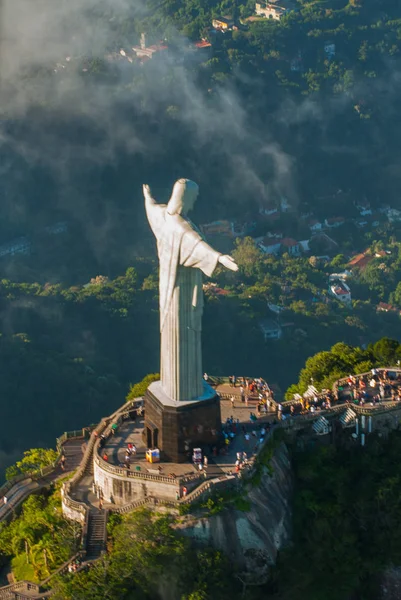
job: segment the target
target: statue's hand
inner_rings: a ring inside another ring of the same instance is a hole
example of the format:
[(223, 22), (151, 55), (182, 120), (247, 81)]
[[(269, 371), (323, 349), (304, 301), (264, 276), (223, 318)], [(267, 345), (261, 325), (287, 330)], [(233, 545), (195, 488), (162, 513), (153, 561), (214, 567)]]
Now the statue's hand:
[(238, 271), (238, 265), (237, 265), (232, 257), (228, 255), (221, 255), (219, 258), (219, 263), (220, 263), (225, 267), (230, 270), (234, 271)]
[(144, 184), (143, 187), (143, 193), (146, 200), (153, 200), (151, 193), (150, 186), (146, 184)]

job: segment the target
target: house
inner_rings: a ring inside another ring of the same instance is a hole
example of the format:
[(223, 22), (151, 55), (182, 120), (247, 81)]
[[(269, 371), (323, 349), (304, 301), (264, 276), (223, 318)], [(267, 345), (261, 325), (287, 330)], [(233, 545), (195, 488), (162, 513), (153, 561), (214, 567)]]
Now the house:
[(355, 221), (355, 225), (360, 229), (365, 228), (370, 223), (365, 219), (359, 219)]
[(347, 305), (351, 305), (352, 301), (351, 295), (351, 291), (349, 287), (345, 282), (339, 280), (330, 284), (329, 285), (329, 294), (337, 300)]
[(351, 269), (351, 270), (356, 269), (364, 270), (371, 261), (374, 258), (370, 255), (367, 255), (366, 252), (355, 255), (349, 262), (347, 266), (352, 268)]
[(329, 282), (338, 281), (336, 280), (345, 281), (351, 277), (352, 277), (352, 275), (351, 271), (346, 270), (341, 273), (334, 273), (329, 275)]
[(299, 246), (302, 252), (304, 253), (308, 253), (310, 252), (310, 248), (309, 244), (310, 240), (303, 240), (299, 241)]
[(386, 215), (389, 221), (392, 222), (397, 222), (401, 220), (401, 211), (397, 209), (391, 208), (390, 208), (386, 211)]
[(212, 55), (213, 48), (211, 43), (207, 39), (202, 39), (202, 40), (189, 44), (184, 53), (181, 53), (181, 56), (177, 56), (176, 62), (188, 60), (192, 62), (196, 62), (201, 63), (206, 61), (210, 59)]
[(219, 30), (223, 31), (227, 31), (233, 28), (234, 26), (234, 21), (232, 18), (228, 17), (218, 17), (220, 18), (213, 19), (212, 24), (213, 28)]
[(282, 328), (277, 322), (272, 319), (266, 319), (261, 321), (259, 325), (265, 340), (265, 341), (272, 340), (279, 340), (282, 336)]
[(345, 218), (343, 217), (335, 217), (331, 218), (326, 218), (324, 223), (326, 227), (331, 228), (336, 228), (343, 225), (345, 222)]
[(218, 234), (232, 236), (233, 223), (227, 220), (219, 220), (206, 224), (201, 225), (200, 228), (204, 235), (211, 235)]
[(314, 234), (310, 240), (310, 244), (312, 245), (312, 252), (325, 253), (325, 256), (329, 252), (336, 252), (338, 249), (338, 243), (325, 233), (323, 232), (318, 232)]
[(282, 307), (268, 302), (267, 304), (270, 311), (271, 311), (278, 315), (284, 310), (285, 310), (285, 307)]
[(255, 9), (256, 15), (264, 17), (275, 20), (279, 20), (294, 9), (293, 3), (287, 0), (269, 0), (271, 1), (260, 3), (255, 3)]
[(372, 214), (372, 210), (370, 206), (370, 203), (366, 200), (359, 200), (361, 201), (357, 201), (354, 203), (361, 216), (373, 215)]
[(203, 290), (207, 295), (214, 296), (226, 296), (230, 294), (229, 290), (227, 290), (223, 288), (218, 287), (216, 283), (211, 282), (207, 282), (209, 283), (203, 284)]
[(277, 208), (273, 205), (268, 205), (270, 206), (263, 206), (259, 208), (259, 214), (263, 216), (279, 215), (279, 212)]
[(194, 43), (194, 47), (199, 50), (209, 50), (212, 48), (212, 44), (208, 41), (205, 39), (201, 39), (203, 40)]
[(397, 313), (400, 315), (401, 315), (401, 311), (397, 308), (389, 304), (382, 302), (381, 302), (377, 305), (376, 310), (378, 312), (387, 312), (385, 313), (392, 312)]
[(280, 252), (281, 246), (281, 239), (277, 239), (273, 237), (267, 236), (258, 244), (258, 246), (261, 251), (267, 254), (277, 254)]
[(168, 46), (160, 42), (159, 44), (152, 45), (148, 47), (146, 45), (146, 37), (145, 33), (141, 33), (140, 44), (139, 46), (133, 46), (132, 49), (135, 53), (138, 58), (142, 58), (151, 59), (157, 53), (165, 52), (168, 48)]
[(242, 237), (251, 234), (255, 230), (256, 226), (256, 222), (250, 221), (236, 221), (231, 223), (231, 232), (234, 237)]
[(322, 223), (315, 219), (313, 219), (308, 222), (309, 229), (310, 229), (312, 233), (318, 232), (322, 230)]
[(285, 238), (281, 240), (281, 249), (283, 252), (287, 252), (289, 255), (294, 256), (300, 256), (301, 254), (301, 250), (300, 243), (295, 240), (291, 238)]
[(330, 41), (326, 41), (324, 44), (324, 51), (328, 60), (332, 60), (335, 56), (336, 50), (336, 44)]

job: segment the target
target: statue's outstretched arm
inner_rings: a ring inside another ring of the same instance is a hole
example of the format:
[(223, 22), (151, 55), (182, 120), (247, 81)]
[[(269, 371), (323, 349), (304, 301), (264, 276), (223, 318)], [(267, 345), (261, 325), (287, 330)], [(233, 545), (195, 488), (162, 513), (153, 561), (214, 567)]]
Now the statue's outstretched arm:
[(145, 206), (147, 217), (153, 232), (157, 238), (160, 234), (162, 226), (163, 228), (164, 218), (164, 211), (167, 205), (163, 204), (158, 204), (153, 197), (150, 189), (149, 185), (145, 184), (143, 186), (143, 192), (145, 200)]

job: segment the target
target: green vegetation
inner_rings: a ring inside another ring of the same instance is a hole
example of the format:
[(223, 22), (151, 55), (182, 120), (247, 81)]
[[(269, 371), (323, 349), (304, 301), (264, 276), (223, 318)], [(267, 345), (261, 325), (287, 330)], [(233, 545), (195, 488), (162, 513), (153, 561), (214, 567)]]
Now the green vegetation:
[(335, 446), (312, 446), (302, 453), (293, 448), (293, 463), (295, 471), (294, 526), (294, 546), (281, 554), (269, 586), (275, 592), (268, 596), (277, 600), (291, 600), (302, 598), (313, 600), (338, 600), (355, 597), (372, 600), (378, 598), (379, 575), (390, 564), (401, 565), (401, 529), (399, 518), (401, 507), (401, 468), (399, 458), (401, 450), (401, 431), (392, 432), (386, 439), (371, 435), (365, 448), (346, 441)]
[(78, 549), (81, 530), (79, 525), (63, 518), (61, 509), (60, 490), (50, 494), (32, 495), (23, 503), (21, 514), (8, 524), (0, 523), (0, 562), (5, 563), (11, 560), (12, 571), (17, 581), (25, 579), (36, 582), (42, 581), (73, 555)]
[(35, 448), (24, 452), (24, 457), (14, 465), (11, 466), (6, 469), (6, 479), (8, 480), (18, 475), (28, 473), (33, 473), (38, 471), (47, 466), (54, 464), (58, 456), (57, 452), (52, 449)]
[(286, 393), (286, 398), (291, 400), (294, 393), (303, 393), (312, 382), (319, 389), (330, 389), (336, 380), (348, 375), (366, 372), (375, 367), (384, 367), (395, 366), (401, 358), (401, 345), (398, 341), (388, 338), (382, 338), (374, 344), (370, 344), (365, 350), (358, 347), (352, 347), (341, 342), (336, 344), (328, 351), (320, 352), (307, 360), (305, 366), (300, 373), (298, 384), (290, 386)]
[(99, 561), (88, 571), (66, 576), (58, 581), (55, 600), (74, 600), (133, 599), (154, 600), (162, 597), (162, 590), (168, 588), (171, 597), (183, 600), (210, 600), (217, 598), (223, 600), (235, 597), (237, 584), (232, 567), (222, 553), (206, 549), (194, 549), (188, 540), (177, 533), (172, 527), (173, 521), (170, 517), (154, 515), (149, 511), (143, 510), (123, 517), (121, 524), (114, 524), (109, 556), (105, 560)]
[(146, 390), (151, 383), (160, 379), (160, 373), (153, 373), (153, 374), (146, 375), (142, 381), (136, 384), (130, 385), (130, 389), (125, 400), (129, 401), (134, 399), (140, 397), (144, 396)]

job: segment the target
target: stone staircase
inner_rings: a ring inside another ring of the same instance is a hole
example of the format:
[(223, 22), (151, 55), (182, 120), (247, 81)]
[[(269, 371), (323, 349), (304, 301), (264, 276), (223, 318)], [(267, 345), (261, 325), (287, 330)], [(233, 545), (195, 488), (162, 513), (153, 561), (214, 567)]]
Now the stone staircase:
[(101, 553), (106, 550), (106, 531), (107, 511), (97, 509), (95, 508), (91, 508), (89, 514), (88, 531), (86, 547), (86, 555), (85, 560), (94, 560), (100, 557)]

